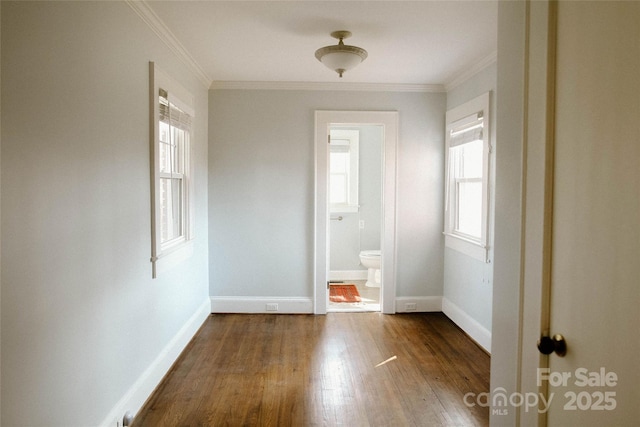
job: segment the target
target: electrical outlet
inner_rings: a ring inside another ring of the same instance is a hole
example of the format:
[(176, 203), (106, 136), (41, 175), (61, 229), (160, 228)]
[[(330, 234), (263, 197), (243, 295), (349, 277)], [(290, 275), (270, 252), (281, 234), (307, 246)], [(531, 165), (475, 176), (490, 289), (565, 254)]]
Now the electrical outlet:
[(359, 227), (360, 229), (364, 229), (365, 227), (365, 225), (364, 220), (360, 220), (359, 223)]
[(413, 311), (417, 310), (417, 303), (406, 303), (405, 306), (405, 310), (408, 311)]
[(278, 311), (278, 304), (276, 303), (267, 303), (266, 306), (266, 311)]

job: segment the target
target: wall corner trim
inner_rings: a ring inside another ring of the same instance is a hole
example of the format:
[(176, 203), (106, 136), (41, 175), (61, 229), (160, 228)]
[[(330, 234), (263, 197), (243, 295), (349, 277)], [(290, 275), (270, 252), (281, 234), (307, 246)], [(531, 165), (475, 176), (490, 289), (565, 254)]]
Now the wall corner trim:
[(203, 69), (180, 42), (167, 26), (153, 10), (149, 4), (143, 0), (125, 0), (129, 7), (134, 11), (180, 60), (191, 70), (202, 84), (207, 88), (210, 86), (212, 79), (208, 77), (206, 73)]
[(214, 90), (288, 90), (311, 91), (350, 91), (373, 92), (407, 92), (430, 93), (444, 93), (445, 89), (444, 85), (436, 84), (424, 84), (362, 83), (350, 82), (352, 83), (334, 82), (301, 82), (297, 81), (293, 82), (267, 81), (212, 81), (209, 89)]
[(122, 397), (114, 406), (109, 413), (98, 426), (104, 427), (112, 427), (122, 422), (122, 418), (126, 411), (137, 414), (191, 340), (195, 335), (212, 311), (208, 296), (176, 334), (160, 352), (150, 365), (138, 378)]
[(442, 299), (442, 312), (457, 325), (479, 345), (490, 354), (491, 352), (491, 331), (484, 327), (472, 317), (459, 307), (444, 297)]
[(464, 68), (463, 71), (455, 75), (444, 83), (445, 92), (448, 92), (465, 82), (489, 66), (497, 62), (497, 49), (487, 56)]

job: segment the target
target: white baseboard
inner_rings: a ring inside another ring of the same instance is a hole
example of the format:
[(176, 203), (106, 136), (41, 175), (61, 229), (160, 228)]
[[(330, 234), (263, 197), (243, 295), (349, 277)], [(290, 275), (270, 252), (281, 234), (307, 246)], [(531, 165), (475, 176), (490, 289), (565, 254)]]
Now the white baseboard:
[(367, 280), (368, 270), (336, 270), (334, 271), (330, 271), (329, 276), (329, 280), (338, 280), (342, 281), (355, 280)]
[(99, 426), (106, 427), (113, 427), (117, 425), (122, 425), (123, 416), (128, 410), (133, 416), (139, 411), (156, 388), (187, 345), (202, 325), (211, 312), (211, 305), (208, 297), (196, 311), (158, 355), (150, 365), (135, 382), (109, 413)]
[[(211, 313), (259, 313), (282, 314), (312, 314), (314, 309), (313, 299), (305, 297), (219, 297), (211, 296)], [(276, 309), (272, 310), (267, 310), (268, 306)]]
[(483, 348), (490, 354), (491, 349), (491, 331), (484, 327), (459, 307), (444, 297), (442, 300), (442, 312), (455, 323)]
[[(419, 296), (414, 297), (396, 297), (395, 301), (396, 303), (396, 313), (425, 312), (442, 312), (442, 297), (438, 296), (429, 297)], [(415, 307), (411, 305), (415, 303)]]

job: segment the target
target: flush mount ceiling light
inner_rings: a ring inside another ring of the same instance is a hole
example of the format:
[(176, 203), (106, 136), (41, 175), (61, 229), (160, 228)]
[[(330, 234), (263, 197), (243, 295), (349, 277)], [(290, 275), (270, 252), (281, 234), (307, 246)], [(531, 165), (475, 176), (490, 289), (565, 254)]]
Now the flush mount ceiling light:
[(337, 72), (342, 79), (343, 73), (359, 64), (367, 58), (367, 51), (359, 47), (346, 45), (343, 43), (343, 39), (350, 37), (352, 33), (348, 31), (333, 31), (330, 35), (339, 40), (338, 45), (333, 45), (320, 48), (315, 53), (315, 57), (327, 67)]

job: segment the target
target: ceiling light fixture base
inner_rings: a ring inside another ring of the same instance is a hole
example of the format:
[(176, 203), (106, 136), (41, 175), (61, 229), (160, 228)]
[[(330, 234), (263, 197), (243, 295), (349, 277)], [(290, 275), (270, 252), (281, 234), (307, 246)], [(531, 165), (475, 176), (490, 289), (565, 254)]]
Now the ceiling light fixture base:
[(341, 41), (352, 36), (352, 33), (349, 31), (343, 30), (339, 30), (341, 31), (335, 31), (330, 34), (330, 36), (337, 39)]

